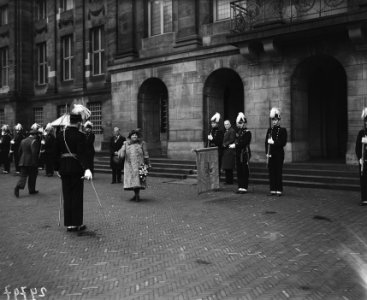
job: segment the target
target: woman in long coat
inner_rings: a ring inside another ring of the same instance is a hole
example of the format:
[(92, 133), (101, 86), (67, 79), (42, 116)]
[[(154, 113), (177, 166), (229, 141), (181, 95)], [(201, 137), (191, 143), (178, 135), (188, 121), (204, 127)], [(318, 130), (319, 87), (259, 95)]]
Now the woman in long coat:
[(120, 157), (125, 159), (124, 166), (124, 190), (134, 190), (134, 197), (130, 200), (138, 202), (140, 201), (139, 193), (141, 189), (146, 189), (146, 181), (144, 176), (140, 176), (140, 169), (142, 165), (149, 165), (149, 157), (147, 149), (146, 144), (141, 138), (140, 130), (136, 129), (131, 131), (128, 136), (128, 140), (124, 142), (123, 146), (118, 152)]

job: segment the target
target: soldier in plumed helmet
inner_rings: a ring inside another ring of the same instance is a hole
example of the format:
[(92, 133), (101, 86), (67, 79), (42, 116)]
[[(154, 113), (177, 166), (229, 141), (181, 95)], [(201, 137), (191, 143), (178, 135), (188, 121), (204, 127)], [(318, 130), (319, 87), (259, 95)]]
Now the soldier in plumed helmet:
[(367, 206), (367, 163), (366, 165), (367, 160), (367, 156), (366, 152), (367, 148), (367, 107), (363, 109), (361, 117), (364, 123), (363, 129), (360, 130), (357, 136), (355, 148), (355, 152), (358, 160), (360, 172), (359, 171), (360, 177), (361, 199), (360, 206)]
[(220, 171), (221, 161), (223, 146), (223, 141), (224, 133), (219, 124), (221, 117), (221, 115), (217, 112), (212, 116), (211, 121), (211, 127), (208, 135), (208, 139), (207, 143), (208, 147), (218, 147), (218, 160), (219, 168), (218, 170), (220, 174)]
[(247, 193), (249, 177), (249, 162), (251, 155), (250, 144), (252, 136), (250, 131), (247, 128), (247, 120), (244, 114), (241, 111), (236, 118), (236, 125), (237, 127), (235, 144), (236, 152), (236, 165), (238, 185), (238, 189), (236, 193), (241, 194)]
[(13, 138), (11, 141), (11, 149), (10, 151), (13, 156), (14, 160), (15, 170), (16, 170), (16, 174), (20, 174), (19, 159), (19, 149), (21, 141), (25, 138), (23, 127), (19, 122), (14, 128), (15, 133)]
[(267, 131), (265, 139), (265, 150), (268, 163), (269, 176), (270, 186), (270, 196), (281, 196), (283, 192), (283, 188), (282, 175), (284, 159), (284, 148), (287, 142), (287, 133), (286, 129), (281, 127), (280, 124), (281, 117), (280, 116), (280, 111), (277, 107), (273, 107), (270, 112), (271, 126)]
[(93, 128), (93, 123), (89, 121), (86, 121), (84, 125), (86, 137), (87, 152), (87, 156), (89, 161), (90, 169), (92, 173), (93, 175), (94, 173), (94, 162), (95, 150), (94, 145), (95, 139), (95, 135), (92, 130)]
[(1, 127), (0, 146), (0, 165), (3, 165), (4, 167), (3, 173), (7, 175), (10, 171), (10, 152), (11, 140), (10, 129), (9, 125), (6, 124)]
[(92, 175), (87, 154), (85, 133), (81, 132), (81, 126), (83, 119), (87, 119), (90, 115), (90, 111), (81, 104), (75, 104), (73, 109), (70, 114), (70, 124), (62, 131), (58, 133), (55, 143), (55, 160), (54, 164), (55, 170), (61, 178), (62, 184), (62, 190), (64, 202), (64, 226), (66, 226), (68, 231), (76, 231), (83, 230), (87, 227), (83, 223), (83, 188), (84, 184), (83, 179), (92, 180)]

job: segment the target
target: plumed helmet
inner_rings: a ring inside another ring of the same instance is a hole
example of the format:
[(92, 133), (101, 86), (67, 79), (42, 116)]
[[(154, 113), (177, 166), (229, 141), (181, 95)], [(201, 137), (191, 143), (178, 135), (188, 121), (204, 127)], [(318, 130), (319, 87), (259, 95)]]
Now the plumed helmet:
[(84, 125), (85, 128), (91, 128), (92, 130), (93, 124), (93, 123), (89, 121), (86, 121)]
[(245, 113), (239, 112), (237, 117), (236, 119), (236, 123), (240, 124), (245, 123), (247, 123), (247, 120), (244, 114)]
[(31, 127), (30, 130), (30, 134), (36, 134), (40, 131), (39, 130), (41, 127), (38, 123), (34, 123)]
[(18, 131), (23, 130), (23, 128), (21, 124), (19, 123), (15, 125), (14, 128), (14, 129)]
[(273, 119), (275, 118), (280, 120), (280, 111), (277, 107), (273, 107), (270, 112), (270, 118)]
[(91, 115), (91, 114), (90, 110), (81, 104), (74, 104), (74, 108), (72, 109), (71, 114), (80, 115), (83, 120), (84, 120), (88, 119)]
[(2, 125), (1, 129), (2, 131), (6, 131), (6, 132), (10, 131), (10, 128), (8, 124), (3, 124), (5, 125)]
[(219, 123), (219, 121), (221, 117), (221, 115), (217, 112), (212, 116), (211, 121), (214, 122)]
[(361, 119), (362, 117), (362, 119), (366, 119), (367, 117), (367, 107), (365, 107), (362, 111)]

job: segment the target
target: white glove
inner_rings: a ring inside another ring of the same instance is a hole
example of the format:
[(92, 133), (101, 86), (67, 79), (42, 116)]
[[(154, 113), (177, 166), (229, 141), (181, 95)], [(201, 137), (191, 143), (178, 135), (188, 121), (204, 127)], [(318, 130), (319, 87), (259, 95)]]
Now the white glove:
[(214, 140), (213, 139), (212, 135), (208, 135), (208, 140), (210, 141)]
[(92, 178), (93, 177), (91, 172), (90, 169), (86, 169), (84, 174), (84, 178), (88, 180), (91, 180)]
[(268, 144), (274, 145), (272, 144), (274, 144), (274, 140), (271, 138), (268, 139)]
[(41, 142), (42, 145), (45, 145), (45, 141), (43, 139)]
[(11, 144), (15, 144), (15, 141), (13, 140), (11, 140)]
[(367, 137), (362, 137), (361, 141), (363, 144), (367, 144)]
[(230, 149), (234, 149), (235, 148), (235, 144), (233, 143), (234, 144), (230, 144), (229, 147)]
[(363, 159), (361, 159), (363, 158), (359, 159), (359, 162), (362, 166), (363, 162)]

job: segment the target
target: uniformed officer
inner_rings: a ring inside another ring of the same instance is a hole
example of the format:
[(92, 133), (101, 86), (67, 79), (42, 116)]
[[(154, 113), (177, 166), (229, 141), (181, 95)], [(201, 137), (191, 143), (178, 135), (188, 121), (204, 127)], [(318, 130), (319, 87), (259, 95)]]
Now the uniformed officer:
[(82, 116), (86, 119), (90, 116), (90, 111), (81, 104), (75, 104), (73, 109), (70, 114), (70, 124), (62, 131), (58, 133), (55, 143), (55, 170), (61, 178), (62, 184), (62, 190), (64, 202), (64, 226), (66, 226), (68, 231), (74, 231), (85, 230), (86, 227), (83, 223), (83, 196), (84, 178), (88, 180), (92, 179), (92, 174), (90, 168), (89, 161), (87, 157), (86, 142), (86, 138), (85, 133), (81, 132)]
[(93, 123), (89, 121), (86, 121), (84, 125), (86, 137), (87, 157), (89, 161), (88, 163), (90, 167), (92, 174), (94, 174), (94, 162), (95, 150), (94, 145), (95, 139), (95, 135), (92, 130), (93, 128)]
[(272, 125), (267, 131), (265, 141), (265, 150), (268, 164), (270, 187), (270, 191), (269, 195), (273, 196), (274, 195), (281, 196), (283, 192), (282, 174), (284, 159), (284, 147), (287, 142), (287, 132), (285, 128), (280, 127), (280, 113), (279, 108), (273, 107), (270, 112), (270, 116)]
[(207, 146), (210, 147), (218, 147), (218, 172), (220, 173), (221, 160), (222, 156), (223, 148), (223, 141), (224, 133), (220, 126), (219, 122), (220, 122), (221, 115), (217, 112), (212, 116), (211, 121), (211, 127), (208, 136)]
[(19, 159), (19, 149), (21, 141), (25, 138), (25, 135), (23, 129), (23, 127), (19, 122), (14, 128), (15, 133), (13, 138), (11, 141), (11, 147), (10, 152), (12, 155), (14, 160), (14, 164), (16, 172), (16, 174), (20, 174)]
[(8, 174), (10, 171), (10, 152), (11, 140), (10, 129), (9, 125), (6, 124), (1, 127), (0, 146), (0, 165), (4, 166), (3, 174)]
[(236, 165), (238, 185), (238, 189), (236, 193), (241, 194), (247, 193), (249, 177), (249, 162), (251, 155), (250, 144), (252, 136), (250, 131), (247, 128), (247, 120), (244, 114), (241, 111), (236, 118), (236, 125), (237, 127), (235, 144), (236, 152)]
[(356, 141), (355, 150), (356, 155), (358, 159), (359, 167), (360, 181), (361, 195), (361, 199), (360, 206), (366, 206), (367, 204), (367, 163), (366, 165), (367, 159), (367, 152), (366, 154), (367, 146), (367, 107), (363, 109), (361, 118), (363, 119), (364, 123), (364, 128), (359, 131)]

